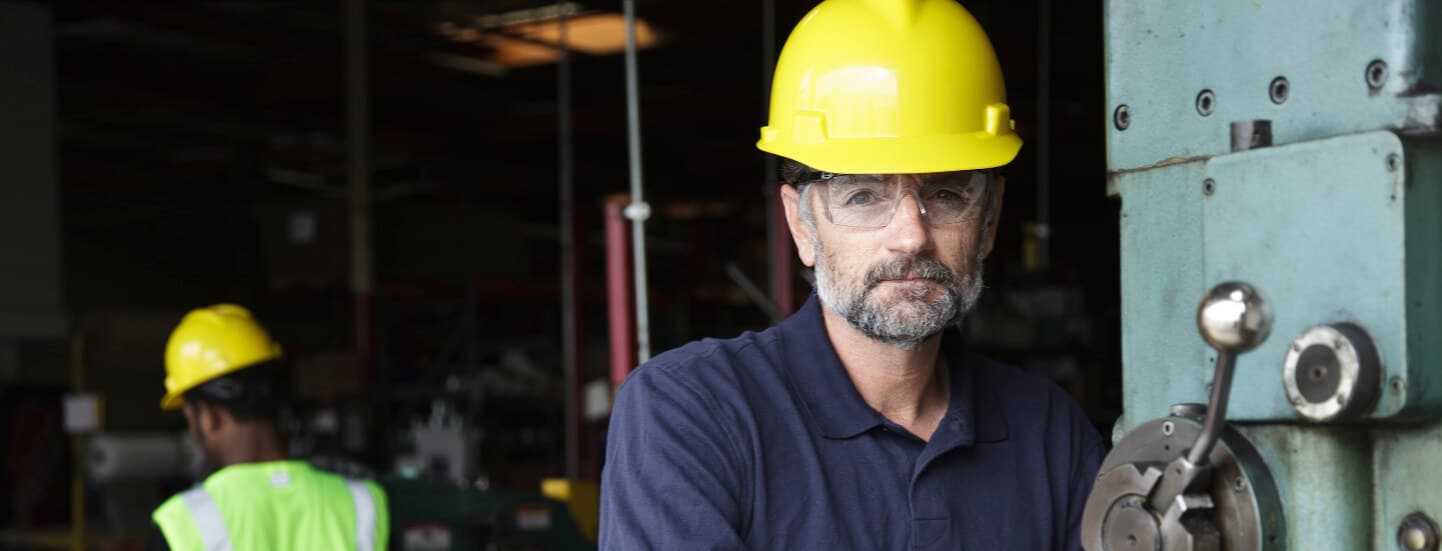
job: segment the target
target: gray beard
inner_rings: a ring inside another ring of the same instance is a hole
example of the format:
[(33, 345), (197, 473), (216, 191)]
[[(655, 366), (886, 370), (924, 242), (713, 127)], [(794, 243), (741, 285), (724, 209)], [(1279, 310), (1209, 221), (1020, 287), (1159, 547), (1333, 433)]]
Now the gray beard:
[[(974, 308), (983, 288), (983, 265), (978, 257), (970, 274), (959, 276), (935, 259), (916, 257), (896, 260), (871, 268), (859, 285), (841, 285), (832, 276), (829, 257), (816, 245), (816, 289), (821, 302), (859, 331), (874, 340), (910, 351), (918, 349), (923, 342), (957, 322)], [(908, 291), (895, 303), (885, 304), (872, 300), (871, 293), (883, 279), (904, 277), (908, 275), (930, 279), (943, 286), (944, 296), (938, 301), (925, 301), (929, 289), (921, 288)]]

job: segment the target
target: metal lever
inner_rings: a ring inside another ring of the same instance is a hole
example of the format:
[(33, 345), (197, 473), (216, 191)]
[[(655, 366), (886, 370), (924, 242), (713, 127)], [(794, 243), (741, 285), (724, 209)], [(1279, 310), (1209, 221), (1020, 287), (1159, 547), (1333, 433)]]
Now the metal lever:
[(1255, 348), (1267, 339), (1272, 328), (1273, 316), (1271, 306), (1254, 287), (1246, 283), (1233, 281), (1222, 283), (1212, 288), (1198, 307), (1197, 324), (1202, 337), (1218, 354), (1206, 417), (1200, 435), (1186, 457), (1195, 466), (1203, 466), (1224, 428), (1231, 384), (1237, 355)]
[(1185, 456), (1176, 458), (1163, 471), (1163, 475), (1149, 495), (1148, 506), (1162, 515), (1173, 508), (1178, 497), (1205, 484), (1210, 470), (1208, 464), (1211, 452), (1225, 428), (1230, 389), (1237, 356), (1260, 345), (1270, 333), (1273, 319), (1270, 304), (1249, 284), (1234, 281), (1219, 284), (1211, 289), (1198, 306), (1197, 323), (1202, 337), (1218, 354), (1207, 412), (1199, 435)]

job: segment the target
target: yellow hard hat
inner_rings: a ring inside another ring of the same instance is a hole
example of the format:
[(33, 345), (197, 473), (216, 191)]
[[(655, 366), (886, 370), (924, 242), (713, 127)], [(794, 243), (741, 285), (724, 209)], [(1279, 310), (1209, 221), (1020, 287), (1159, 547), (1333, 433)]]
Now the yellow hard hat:
[(826, 0), (814, 8), (793, 30), (780, 55), (772, 85), (769, 125), (762, 128), (758, 148), (830, 173), (923, 173), (999, 167), (1010, 162), (1020, 149), (1021, 140), (1014, 132), (1000, 67), (988, 38), (972, 15), (954, 0)]
[(245, 307), (229, 304), (220, 304), (194, 310), (188, 313), (170, 335), (165, 351), (166, 393), (161, 403), (161, 409), (171, 410), (179, 408), (183, 402), (182, 395), (193, 388), (226, 374), (281, 357), (281, 348)]

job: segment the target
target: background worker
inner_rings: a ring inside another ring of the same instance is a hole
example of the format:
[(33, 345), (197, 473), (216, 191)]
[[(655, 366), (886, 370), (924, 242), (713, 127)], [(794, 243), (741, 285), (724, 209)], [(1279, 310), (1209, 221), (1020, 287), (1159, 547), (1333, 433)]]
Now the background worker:
[(287, 460), (276, 424), (281, 411), (290, 402), (289, 373), (279, 345), (244, 307), (223, 304), (195, 310), (186, 315), (170, 336), (165, 353), (166, 391), (161, 408), (183, 411), (192, 436), (215, 471), (202, 483), (165, 501), (152, 515), (157, 531), (148, 544), (151, 549), (192, 550), (373, 550), (387, 547), (388, 517), (385, 493), (375, 483), (351, 480), (312, 468), (307, 462)]

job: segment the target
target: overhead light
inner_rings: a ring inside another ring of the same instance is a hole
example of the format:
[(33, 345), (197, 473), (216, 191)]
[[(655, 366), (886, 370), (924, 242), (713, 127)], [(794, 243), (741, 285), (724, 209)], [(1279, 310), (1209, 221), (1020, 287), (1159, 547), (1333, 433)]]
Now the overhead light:
[[(622, 52), (625, 48), (626, 30), (624, 16), (612, 13), (599, 13), (568, 18), (566, 32), (567, 45), (570, 49), (592, 55), (608, 55)], [(560, 47), (560, 19), (541, 21), (509, 25), (502, 28), (504, 33)], [(653, 47), (659, 42), (656, 33), (646, 20), (636, 19), (635, 24), (636, 42), (638, 50)]]
[[(626, 32), (625, 19), (621, 14), (597, 12), (586, 13), (582, 6), (572, 1), (560, 4), (471, 18), (470, 24), (449, 21), (438, 24), (435, 32), (456, 42), (484, 45), (493, 51), (489, 61), (511, 68), (551, 63), (559, 61), (561, 41), (561, 15), (566, 16), (566, 46), (571, 50), (599, 56), (624, 52)], [(652, 48), (661, 42), (660, 36), (648, 22), (638, 18), (635, 23), (637, 49)]]

